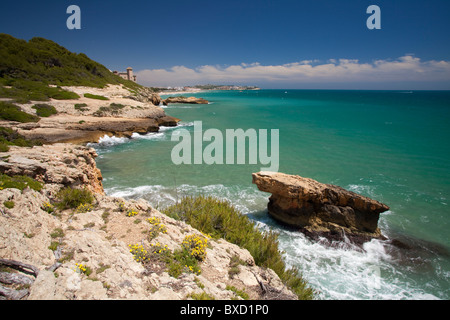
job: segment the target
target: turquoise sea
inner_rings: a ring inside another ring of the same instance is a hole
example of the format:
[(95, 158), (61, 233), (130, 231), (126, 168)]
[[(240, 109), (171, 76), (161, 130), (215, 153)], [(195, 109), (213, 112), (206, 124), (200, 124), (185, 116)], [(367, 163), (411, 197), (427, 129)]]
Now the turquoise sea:
[[(317, 299), (450, 299), (450, 241), (449, 237), (450, 207), (450, 91), (345, 91), (323, 90), (260, 90), (256, 91), (225, 91), (205, 92), (194, 95), (211, 101), (209, 105), (172, 105), (165, 108), (166, 114), (183, 119), (178, 128), (164, 128), (159, 132), (140, 136), (135, 134), (132, 139), (107, 137), (92, 145), (100, 153), (96, 164), (102, 170), (106, 192), (110, 195), (128, 198), (145, 198), (155, 207), (160, 209), (175, 202), (184, 195), (206, 194), (228, 199), (261, 228), (272, 228), (279, 232), (280, 246), (285, 252), (286, 264), (298, 266), (304, 277), (318, 292)], [(324, 183), (331, 183), (370, 197), (390, 206), (390, 211), (381, 214), (379, 225), (384, 235), (391, 239), (400, 239), (406, 246), (398, 248), (377, 240), (366, 243), (362, 250), (345, 243), (331, 247), (319, 242), (312, 242), (299, 232), (282, 227), (269, 217), (266, 210), (269, 194), (261, 192), (252, 183), (252, 172), (259, 172), (262, 164), (174, 165), (171, 160), (171, 151), (178, 142), (172, 142), (171, 137), (181, 128), (193, 131), (193, 121), (202, 121), (203, 129), (216, 128), (225, 134), (225, 129), (279, 129), (279, 171), (311, 178)]]

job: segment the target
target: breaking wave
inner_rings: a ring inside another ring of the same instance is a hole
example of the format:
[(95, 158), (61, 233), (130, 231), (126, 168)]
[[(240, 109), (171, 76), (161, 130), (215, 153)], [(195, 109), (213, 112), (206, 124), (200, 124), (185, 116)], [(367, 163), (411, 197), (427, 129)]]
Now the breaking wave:
[[(297, 266), (301, 271), (303, 276), (316, 291), (318, 299), (349, 300), (371, 299), (386, 300), (400, 300), (441, 299), (426, 292), (403, 272), (399, 272), (399, 265), (398, 256), (392, 253), (391, 248), (385, 241), (373, 240), (364, 244), (362, 248), (348, 243), (332, 246), (327, 245), (325, 241), (312, 241), (300, 232), (283, 228), (270, 218), (266, 210), (268, 199), (268, 195), (253, 188), (241, 188), (237, 186), (227, 186), (220, 184), (203, 186), (183, 185), (171, 187), (159, 185), (150, 185), (134, 187), (113, 187), (106, 190), (109, 196), (131, 199), (145, 198), (156, 208), (160, 210), (180, 200), (183, 196), (210, 195), (224, 200), (228, 200), (239, 210), (253, 219), (258, 227), (264, 230), (276, 230), (279, 234), (279, 246), (284, 253), (285, 261), (288, 266)], [(349, 189), (361, 189), (365, 186), (355, 186)]]
[(137, 140), (141, 139), (146, 140), (164, 140), (168, 138), (168, 132), (175, 131), (180, 128), (194, 127), (194, 122), (180, 122), (178, 126), (172, 127), (160, 127), (158, 132), (152, 132), (145, 134), (133, 133), (131, 138), (123, 137), (110, 136), (106, 134), (102, 137), (101, 137), (97, 143), (88, 143), (87, 146), (99, 149), (103, 151), (110, 147), (127, 143), (133, 140)]

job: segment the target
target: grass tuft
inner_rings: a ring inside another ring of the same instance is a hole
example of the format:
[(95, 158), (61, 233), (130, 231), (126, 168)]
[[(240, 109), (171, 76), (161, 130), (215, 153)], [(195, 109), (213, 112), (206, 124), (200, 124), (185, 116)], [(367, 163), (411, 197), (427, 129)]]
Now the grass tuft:
[(109, 100), (109, 98), (103, 96), (91, 94), (90, 93), (86, 93), (85, 92), (84, 97), (92, 99), (101, 100)]
[(64, 210), (65, 209), (77, 209), (82, 205), (84, 206), (88, 204), (90, 205), (94, 202), (94, 198), (92, 194), (89, 190), (85, 189), (76, 189), (68, 187), (62, 189), (58, 192), (56, 196), (59, 201), (56, 205), (58, 209)]

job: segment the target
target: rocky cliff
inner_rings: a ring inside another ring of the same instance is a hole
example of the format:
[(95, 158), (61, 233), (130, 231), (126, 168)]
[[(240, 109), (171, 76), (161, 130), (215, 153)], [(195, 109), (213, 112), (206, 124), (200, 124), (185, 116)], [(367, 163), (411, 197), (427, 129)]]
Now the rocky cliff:
[[(32, 122), (20, 123), (16, 121), (0, 120), (0, 127), (12, 128), (28, 139), (36, 139), (48, 143), (68, 142), (79, 143), (97, 142), (99, 138), (105, 135), (110, 135), (130, 137), (134, 133), (144, 134), (159, 131), (159, 126), (176, 126), (180, 120), (166, 114), (160, 106), (161, 99), (158, 95), (145, 88), (133, 90), (122, 85), (109, 85), (104, 88), (96, 88), (79, 86), (63, 87), (66, 92), (73, 93), (80, 98), (60, 100), (52, 99), (44, 104), (54, 108), (54, 114), (48, 117), (41, 117), (38, 122)], [(20, 110), (31, 115), (37, 115), (36, 104), (43, 104), (36, 101), (25, 103), (14, 103)]]
[[(253, 258), (248, 251), (226, 241), (209, 239), (199, 231), (180, 221), (174, 220), (154, 209), (144, 200), (127, 200), (105, 196), (103, 191), (101, 174), (95, 163), (96, 152), (92, 149), (70, 144), (56, 144), (30, 148), (11, 147), (9, 151), (0, 153), (0, 168), (2, 179), (0, 185), (0, 297), (18, 299), (189, 299), (201, 297), (220, 299), (296, 299), (296, 295), (287, 289), (273, 271), (256, 266)], [(208, 243), (196, 268), (180, 265), (176, 255), (190, 237), (198, 238)], [(58, 208), (59, 191), (64, 188), (90, 190), (94, 197), (92, 203), (72, 208)], [(27, 187), (19, 184), (27, 180), (23, 177), (30, 177), (37, 181)], [(10, 184), (15, 178), (17, 186)]]
[(265, 172), (253, 173), (253, 182), (262, 191), (272, 193), (268, 205), (268, 211), (271, 216), (285, 224), (296, 227), (312, 237), (324, 236), (333, 240), (340, 240), (347, 238), (356, 242), (363, 242), (375, 238), (382, 238), (381, 232), (378, 227), (379, 214), (390, 209), (389, 207), (379, 202), (334, 185), (324, 184), (308, 178), (280, 173)]

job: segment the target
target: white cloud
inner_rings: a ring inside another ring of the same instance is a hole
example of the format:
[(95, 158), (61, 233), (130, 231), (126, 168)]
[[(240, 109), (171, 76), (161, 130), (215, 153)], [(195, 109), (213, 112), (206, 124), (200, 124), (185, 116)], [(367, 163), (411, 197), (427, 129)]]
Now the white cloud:
[(370, 88), (370, 84), (387, 82), (392, 83), (424, 83), (429, 82), (450, 84), (450, 61), (424, 61), (412, 55), (406, 55), (394, 60), (377, 60), (370, 63), (363, 63), (355, 59), (329, 59), (326, 63), (321, 63), (316, 60), (308, 60), (280, 65), (262, 65), (256, 62), (251, 64), (243, 63), (239, 65), (223, 66), (204, 65), (193, 69), (182, 66), (175, 66), (169, 69), (162, 69), (144, 70), (137, 72), (139, 83), (149, 86), (179, 86), (211, 83), (218, 84), (226, 83), (274, 86), (286, 84), (301, 86), (306, 84), (345, 83), (366, 83)]

